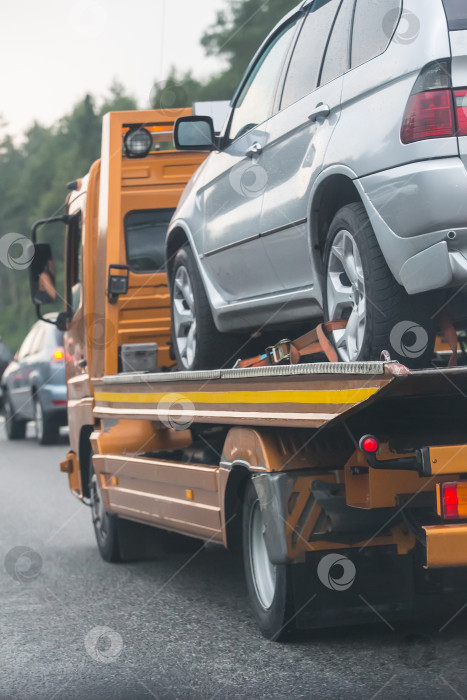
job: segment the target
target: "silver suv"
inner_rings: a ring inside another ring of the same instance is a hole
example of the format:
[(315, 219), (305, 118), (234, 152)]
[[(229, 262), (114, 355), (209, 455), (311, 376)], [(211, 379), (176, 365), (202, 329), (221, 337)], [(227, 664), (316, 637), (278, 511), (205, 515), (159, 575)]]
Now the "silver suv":
[(291, 332), (288, 325), (310, 326), (312, 320), (347, 320), (346, 329), (332, 333), (339, 356), (343, 361), (377, 359), (384, 348), (406, 363), (428, 364), (433, 350), (437, 314), (467, 281), (467, 0), (307, 0), (287, 15), (266, 40), (254, 58), (232, 102), (231, 110), (221, 136), (216, 137), (209, 117), (180, 118), (176, 127), (176, 144), (179, 149), (213, 151), (190, 181), (170, 225), (167, 240), (168, 273), (171, 282), (174, 350), (180, 368), (197, 369), (219, 366), (240, 352), (242, 338), (235, 335), (274, 329), (278, 339)]

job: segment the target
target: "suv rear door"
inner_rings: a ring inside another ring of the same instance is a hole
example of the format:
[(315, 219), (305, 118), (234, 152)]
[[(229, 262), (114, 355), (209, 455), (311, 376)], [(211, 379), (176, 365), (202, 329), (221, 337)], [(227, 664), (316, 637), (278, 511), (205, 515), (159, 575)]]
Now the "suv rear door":
[(461, 157), (467, 168), (467, 4), (466, 0), (443, 0), (449, 28), (452, 57), (452, 81), (455, 94), (459, 132), (466, 135), (460, 135), (458, 139)]
[(266, 254), (284, 288), (289, 291), (313, 285), (310, 238), (308, 225), (310, 188), (321, 170), (329, 141), (339, 118), (343, 76), (348, 67), (350, 29), (354, 0), (317, 0), (306, 8), (306, 15), (284, 77), (283, 89), (277, 100), (277, 112), (267, 123), (268, 141), (260, 163), (267, 173), (267, 187), (264, 195), (260, 228)]
[(29, 379), (29, 362), (38, 333), (40, 329), (40, 322), (36, 322), (30, 331), (23, 342), (16, 356), (15, 366), (12, 369), (7, 378), (7, 385), (13, 411), (20, 415), (28, 418), (32, 417), (31, 412), (31, 393)]

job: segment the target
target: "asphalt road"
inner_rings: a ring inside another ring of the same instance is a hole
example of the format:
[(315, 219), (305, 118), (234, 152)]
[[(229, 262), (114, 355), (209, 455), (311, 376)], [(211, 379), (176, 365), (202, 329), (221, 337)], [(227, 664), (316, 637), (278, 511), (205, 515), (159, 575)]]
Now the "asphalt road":
[(0, 424), (0, 621), (0, 698), (20, 700), (157, 698), (163, 700), (250, 698), (350, 698), (387, 700), (395, 698), (425, 698), (445, 700), (467, 697), (467, 607), (442, 629), (431, 620), (419, 625), (399, 624), (393, 632), (378, 618), (375, 625), (314, 632), (288, 645), (269, 642), (259, 635), (249, 611), (240, 560), (220, 548), (207, 548), (189, 561), (191, 554), (175, 554), (163, 560), (112, 566), (101, 561), (94, 542), (89, 510), (69, 495), (66, 477), (59, 472), (58, 463), (66, 451), (66, 438), (57, 448), (38, 447), (31, 435), (21, 443), (8, 443)]

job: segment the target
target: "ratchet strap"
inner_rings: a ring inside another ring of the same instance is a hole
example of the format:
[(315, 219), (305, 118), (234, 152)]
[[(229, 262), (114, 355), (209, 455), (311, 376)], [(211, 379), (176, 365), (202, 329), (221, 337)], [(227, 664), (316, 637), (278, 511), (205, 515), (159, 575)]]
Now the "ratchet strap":
[(438, 315), (437, 320), (444, 337), (450, 348), (452, 353), (447, 367), (456, 367), (458, 363), (458, 338), (456, 330), (447, 312), (444, 310)]
[(274, 346), (266, 348), (265, 354), (260, 355), (244, 360), (240, 360), (236, 363), (235, 368), (245, 368), (267, 366), (271, 366), (286, 363), (294, 365), (299, 363), (302, 357), (320, 353), (324, 354), (330, 362), (338, 362), (338, 357), (336, 351), (328, 337), (331, 332), (344, 329), (348, 322), (345, 320), (327, 322), (320, 324), (314, 329), (294, 341), (287, 339), (282, 340)]

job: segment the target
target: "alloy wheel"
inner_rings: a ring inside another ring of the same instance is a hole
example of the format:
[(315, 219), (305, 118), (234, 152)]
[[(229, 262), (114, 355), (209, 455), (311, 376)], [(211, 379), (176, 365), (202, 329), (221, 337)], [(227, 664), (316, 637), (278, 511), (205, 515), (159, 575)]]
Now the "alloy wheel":
[(196, 321), (194, 297), (192, 285), (188, 271), (186, 267), (182, 265), (176, 271), (174, 280), (173, 303), (173, 316), (175, 341), (177, 345), (178, 352), (185, 369), (190, 369), (193, 365), (196, 353), (196, 329), (197, 325)]
[(361, 256), (356, 242), (352, 235), (347, 230), (340, 230), (335, 237), (329, 254), (326, 273), (327, 311), (329, 321), (346, 320), (347, 324), (346, 328), (332, 332), (333, 341), (340, 359), (345, 362), (358, 360), (365, 336), (367, 304), (366, 306), (365, 284)]

